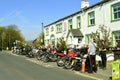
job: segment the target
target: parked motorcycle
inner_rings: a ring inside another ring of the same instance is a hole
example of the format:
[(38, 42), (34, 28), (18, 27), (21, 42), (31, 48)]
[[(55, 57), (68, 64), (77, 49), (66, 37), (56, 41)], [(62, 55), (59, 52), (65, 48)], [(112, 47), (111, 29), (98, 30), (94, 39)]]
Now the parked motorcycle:
[(87, 55), (81, 55), (83, 56), (79, 55), (75, 55), (77, 56), (71, 57), (66, 58), (64, 68), (67, 69), (71, 69), (72, 67), (72, 69), (77, 71), (81, 70), (82, 64), (82, 59), (84, 58), (86, 61)]
[(62, 67), (64, 66), (65, 58), (66, 54), (58, 52), (56, 53), (57, 55), (57, 62), (56, 60), (57, 66)]
[(47, 50), (39, 50), (37, 54), (37, 59), (42, 61), (45, 62), (56, 61), (57, 59), (57, 54), (51, 51)]
[(38, 50), (36, 48), (32, 48), (28, 53), (28, 57), (30, 58), (34, 58), (36, 55)]
[(20, 55), (21, 54), (21, 50), (20, 47), (16, 47), (18, 48), (14, 48), (16, 49), (12, 52), (15, 54)]
[(76, 53), (70, 50), (69, 51), (65, 58), (64, 67), (65, 69), (69, 69), (72, 68), (74, 61), (75, 61), (74, 58), (76, 55)]
[(49, 61), (53, 61), (52, 62), (57, 60), (57, 56), (56, 52), (52, 51), (48, 51), (48, 55)]
[(42, 51), (44, 52), (41, 52), (40, 56), (40, 60), (44, 62), (48, 62), (49, 61), (48, 54), (49, 53)]
[(82, 63), (82, 58), (78, 57), (74, 57), (74, 62), (72, 66), (73, 70), (79, 71), (80, 69), (81, 71)]

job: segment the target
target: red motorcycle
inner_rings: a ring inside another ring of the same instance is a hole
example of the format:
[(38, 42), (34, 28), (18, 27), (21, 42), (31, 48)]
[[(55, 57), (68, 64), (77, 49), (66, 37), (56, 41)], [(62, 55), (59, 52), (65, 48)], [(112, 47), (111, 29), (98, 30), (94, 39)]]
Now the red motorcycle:
[(64, 67), (65, 69), (69, 69), (72, 68), (73, 64), (74, 64), (75, 60), (76, 53), (72, 51), (69, 51), (67, 55), (66, 56), (64, 63)]
[(61, 67), (64, 66), (64, 60), (66, 59), (64, 59), (66, 55), (67, 54), (65, 54), (61, 52), (56, 52), (57, 56), (57, 62), (56, 60), (57, 66)]
[(59, 55), (57, 61), (57, 65), (60, 67), (66, 66), (67, 60), (69, 57), (75, 57), (76, 53), (75, 53), (71, 51), (66, 54), (62, 53), (56, 53)]

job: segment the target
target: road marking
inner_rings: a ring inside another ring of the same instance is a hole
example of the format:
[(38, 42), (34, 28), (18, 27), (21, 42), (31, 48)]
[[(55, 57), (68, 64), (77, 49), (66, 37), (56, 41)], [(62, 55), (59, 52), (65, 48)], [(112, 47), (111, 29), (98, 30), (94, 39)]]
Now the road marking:
[(53, 66), (46, 64), (48, 65), (43, 65), (46, 67), (53, 67)]
[[(31, 59), (25, 59), (27, 60), (37, 64), (47, 68), (53, 68), (54, 66), (47, 64), (49, 63), (43, 63), (45, 62), (38, 61)], [(85, 74), (75, 71), (74, 72), (75, 74), (86, 77), (96, 80), (104, 80), (96, 77), (95, 77)], [(13, 54), (12, 52), (12, 55), (16, 56), (20, 56), (21, 55)]]
[(25, 59), (27, 60), (37, 64), (43, 66), (43, 67), (52, 68), (53, 66), (46, 63), (34, 60), (30, 59)]
[(75, 74), (86, 77), (96, 80), (104, 80), (96, 77), (95, 77), (85, 74), (78, 72), (74, 71), (75, 73)]
[(15, 56), (19, 56), (19, 55), (11, 53), (11, 54)]

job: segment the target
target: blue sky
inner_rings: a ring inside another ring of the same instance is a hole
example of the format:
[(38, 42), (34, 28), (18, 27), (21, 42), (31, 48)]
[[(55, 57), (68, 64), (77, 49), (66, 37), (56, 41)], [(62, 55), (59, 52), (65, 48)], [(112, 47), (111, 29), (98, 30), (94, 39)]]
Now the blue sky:
[[(22, 35), (24, 36), (26, 40), (32, 40), (34, 39), (40, 34), (41, 30), (41, 24), (43, 21), (44, 25), (46, 25), (59, 19), (76, 12), (80, 10), (80, 6), (81, 0), (0, 0), (0, 26), (4, 26), (12, 24), (16, 24), (21, 31)], [(102, 0), (87, 0), (90, 4), (91, 5), (92, 5)]]

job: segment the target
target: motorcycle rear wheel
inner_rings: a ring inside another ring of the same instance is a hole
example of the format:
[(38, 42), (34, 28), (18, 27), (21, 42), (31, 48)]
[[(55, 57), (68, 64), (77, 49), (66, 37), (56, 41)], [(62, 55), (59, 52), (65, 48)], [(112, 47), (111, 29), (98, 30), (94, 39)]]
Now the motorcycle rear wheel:
[(58, 59), (57, 62), (57, 66), (62, 67), (64, 66), (64, 63), (62, 59)]

